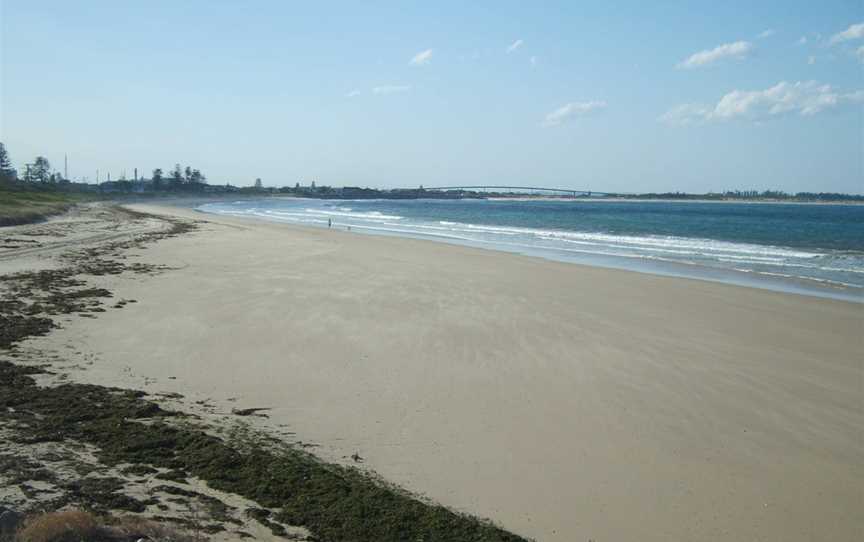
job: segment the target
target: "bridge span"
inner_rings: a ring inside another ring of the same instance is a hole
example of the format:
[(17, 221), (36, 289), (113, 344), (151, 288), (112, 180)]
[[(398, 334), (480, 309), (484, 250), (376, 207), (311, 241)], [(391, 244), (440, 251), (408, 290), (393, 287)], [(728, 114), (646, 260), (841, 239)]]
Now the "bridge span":
[(493, 185), (466, 185), (458, 186), (422, 187), (425, 191), (506, 191), (510, 193), (518, 193), (529, 194), (539, 192), (562, 194), (569, 195), (573, 197), (610, 196), (616, 196), (620, 194), (589, 190), (585, 190), (566, 188), (536, 187), (524, 186)]

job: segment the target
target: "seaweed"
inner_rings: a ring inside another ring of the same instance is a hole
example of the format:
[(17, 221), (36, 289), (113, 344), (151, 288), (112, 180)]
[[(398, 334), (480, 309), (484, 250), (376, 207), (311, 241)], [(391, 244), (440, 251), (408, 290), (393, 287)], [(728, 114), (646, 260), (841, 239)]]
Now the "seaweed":
[[(180, 469), (206, 481), (212, 488), (244, 496), (267, 508), (278, 509), (274, 516), (277, 522), (306, 527), (322, 540), (337, 541), (371, 540), (386, 541), (418, 540), (459, 541), (515, 541), (523, 539), (492, 524), (419, 499), (396, 487), (386, 484), (355, 468), (325, 463), (307, 452), (292, 448), (274, 450), (262, 443), (233, 443), (194, 427), (169, 423), (180, 415), (164, 410), (138, 392), (83, 384), (66, 384), (50, 388), (38, 387), (32, 377), (34, 368), (25, 368), (0, 360), (0, 410), (14, 411), (19, 419), (26, 418), (28, 438), (38, 441), (80, 441), (97, 446), (100, 460), (109, 465), (133, 463), (157, 468)], [(93, 506), (114, 506), (135, 510), (141, 504), (122, 498), (111, 485), (94, 492), (82, 485), (74, 496)]]
[[(205, 481), (213, 488), (245, 497), (262, 506), (247, 512), (276, 534), (285, 531), (279, 523), (307, 527), (317, 539), (329, 541), (516, 541), (525, 540), (486, 521), (423, 500), (354, 467), (326, 463), (297, 446), (275, 446), (271, 439), (221, 438), (192, 423), (179, 423), (184, 417), (145, 398), (144, 392), (75, 383), (40, 388), (32, 376), (45, 370), (0, 360), (0, 423), (15, 428), (14, 437), (19, 442), (78, 442), (93, 445), (102, 464), (123, 467), (124, 472), (152, 474), (154, 469), (169, 471), (157, 477), (179, 480), (189, 475)], [(48, 315), (101, 311), (111, 292), (100, 288), (88, 288), (81, 275), (161, 272), (164, 267), (116, 261), (121, 250), (190, 231), (194, 224), (169, 219), (170, 229), (127, 241), (109, 243), (67, 254), (67, 268), (3, 276), (4, 294), (0, 299), (0, 349), (9, 349), (26, 337), (45, 334), (56, 325)], [(121, 509), (139, 512), (157, 501), (136, 499), (120, 493), (124, 482), (118, 478), (89, 476), (60, 484), (65, 494), (54, 503), (57, 507), (73, 503), (97, 510)], [(15, 481), (53, 476), (35, 463), (0, 457), (0, 466), (10, 465), (20, 471)], [(227, 518), (224, 502), (189, 491), (206, 506), (212, 516)], [(176, 495), (185, 490), (166, 485), (156, 489)], [(263, 409), (244, 409), (234, 414), (252, 415)], [(217, 524), (204, 527), (209, 533), (222, 528)], [(126, 211), (134, 219), (149, 216)]]

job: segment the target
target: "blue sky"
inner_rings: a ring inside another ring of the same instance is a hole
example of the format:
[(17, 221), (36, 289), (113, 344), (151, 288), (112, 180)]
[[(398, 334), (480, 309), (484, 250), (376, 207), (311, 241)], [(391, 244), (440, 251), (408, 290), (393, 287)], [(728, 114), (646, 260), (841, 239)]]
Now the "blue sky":
[(212, 183), (251, 184), (257, 176), (267, 185), (307, 183), (388, 187), (461, 184), (527, 184), (611, 191), (704, 191), (742, 188), (862, 192), (862, 110), (864, 103), (864, 11), (860, 0), (835, 2), (588, 2), (323, 2), (123, 1), (46, 2), (37, 0), (1, 0), (0, 136), (17, 167), (41, 153), (62, 170), (64, 152), (69, 154), (70, 176), (94, 179), (97, 168), (116, 177), (181, 163), (202, 169)]

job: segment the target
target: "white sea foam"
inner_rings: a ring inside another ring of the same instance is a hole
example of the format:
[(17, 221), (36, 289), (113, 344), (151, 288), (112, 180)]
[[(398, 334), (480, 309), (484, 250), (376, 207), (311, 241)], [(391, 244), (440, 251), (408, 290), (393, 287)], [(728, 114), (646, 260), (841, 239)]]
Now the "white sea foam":
[(756, 270), (743, 268), (734, 268), (735, 271), (775, 277), (780, 277), (788, 279), (810, 281), (828, 285), (860, 289), (864, 289), (864, 286), (835, 280), (804, 276), (789, 274)]
[(303, 209), (306, 213), (330, 216), (336, 216), (360, 219), (373, 220), (399, 220), (403, 218), (402, 216), (394, 215), (388, 215), (375, 211), (368, 212), (332, 211), (311, 208)]
[(665, 236), (639, 236), (586, 232), (578, 232), (502, 226), (492, 226), (443, 221), (439, 221), (440, 224), (454, 228), (487, 233), (510, 235), (533, 235), (541, 238), (566, 240), (591, 241), (606, 245), (614, 243), (637, 247), (642, 246), (666, 248), (685, 248), (700, 252), (724, 252), (783, 257), (806, 258), (819, 257), (820, 253), (805, 252), (779, 247), (727, 242), (708, 239), (688, 238)]

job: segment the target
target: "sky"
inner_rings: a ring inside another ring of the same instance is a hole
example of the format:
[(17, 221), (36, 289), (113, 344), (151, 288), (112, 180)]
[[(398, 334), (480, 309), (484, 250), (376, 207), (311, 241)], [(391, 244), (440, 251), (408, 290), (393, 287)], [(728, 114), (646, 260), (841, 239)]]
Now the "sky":
[(95, 176), (144, 174), (179, 163), (201, 169), (211, 184), (251, 185), (260, 176), (265, 186), (304, 184), (391, 187), (493, 184), (559, 187), (613, 192), (714, 191), (744, 189), (864, 193), (864, 1), (656, 2), (394, 2), (80, 1), (0, 0), (0, 136), (17, 168), (43, 154), (60, 171), (68, 154), (70, 178), (95, 181)]

